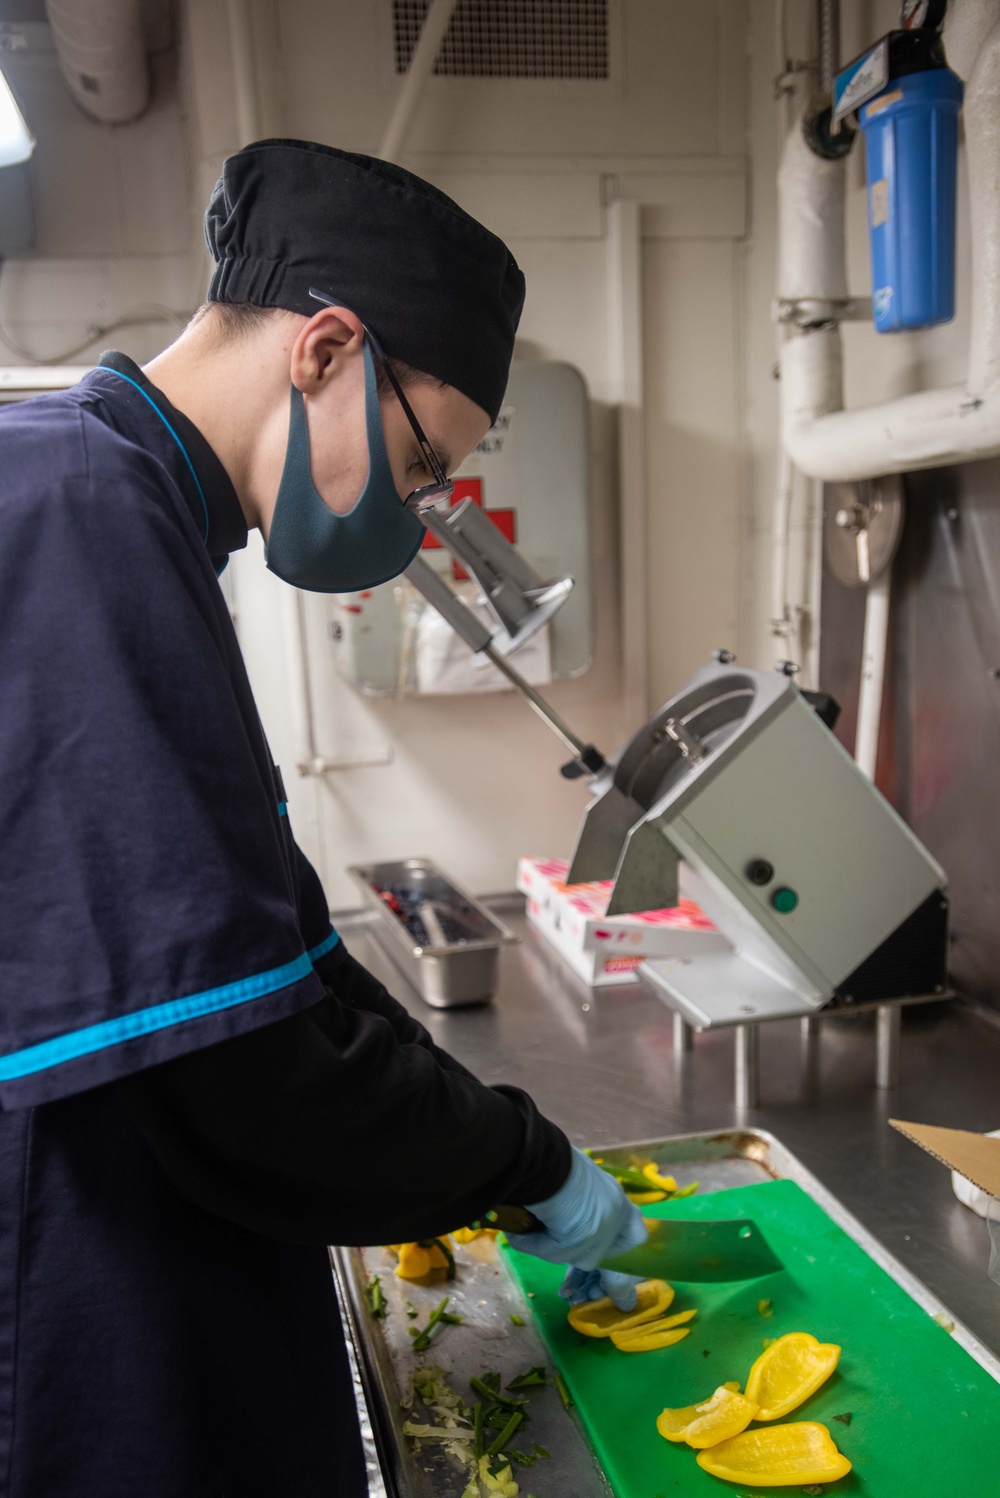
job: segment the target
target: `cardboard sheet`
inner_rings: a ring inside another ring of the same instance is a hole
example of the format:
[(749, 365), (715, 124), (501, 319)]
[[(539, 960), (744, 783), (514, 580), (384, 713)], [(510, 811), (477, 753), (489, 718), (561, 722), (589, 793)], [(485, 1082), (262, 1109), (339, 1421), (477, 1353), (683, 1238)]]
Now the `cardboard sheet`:
[(949, 1168), (958, 1172), (990, 1196), (1000, 1198), (1000, 1140), (972, 1132), (890, 1119), (891, 1125)]

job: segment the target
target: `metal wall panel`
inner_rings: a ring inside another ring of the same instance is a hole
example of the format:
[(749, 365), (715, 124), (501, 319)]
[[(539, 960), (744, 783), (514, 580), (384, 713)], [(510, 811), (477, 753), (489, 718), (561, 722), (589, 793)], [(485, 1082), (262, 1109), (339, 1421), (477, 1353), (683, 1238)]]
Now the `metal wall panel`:
[[(952, 977), (961, 990), (1000, 1009), (1000, 459), (906, 476), (907, 516), (901, 549), (895, 563), (890, 654), (878, 772), (878, 783), (949, 874), (953, 905)], [(822, 681), (844, 706), (837, 734), (852, 747), (856, 715), (864, 594), (842, 586), (824, 569), (822, 621)]]

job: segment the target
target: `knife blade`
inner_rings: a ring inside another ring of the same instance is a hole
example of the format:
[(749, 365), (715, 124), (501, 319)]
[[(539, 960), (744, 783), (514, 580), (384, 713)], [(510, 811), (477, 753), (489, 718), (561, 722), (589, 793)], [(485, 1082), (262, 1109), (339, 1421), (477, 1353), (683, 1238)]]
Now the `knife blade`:
[(646, 1243), (603, 1262), (600, 1268), (651, 1278), (707, 1283), (749, 1280), (781, 1271), (783, 1266), (757, 1225), (748, 1219), (680, 1220), (645, 1218), (649, 1236)]
[[(618, 1256), (602, 1261), (601, 1268), (649, 1278), (709, 1283), (748, 1280), (781, 1271), (784, 1267), (756, 1223), (748, 1219), (663, 1219), (646, 1217), (645, 1222), (649, 1235), (647, 1242)], [(491, 1214), (491, 1224), (510, 1234), (544, 1230), (542, 1224), (524, 1208), (504, 1205)]]

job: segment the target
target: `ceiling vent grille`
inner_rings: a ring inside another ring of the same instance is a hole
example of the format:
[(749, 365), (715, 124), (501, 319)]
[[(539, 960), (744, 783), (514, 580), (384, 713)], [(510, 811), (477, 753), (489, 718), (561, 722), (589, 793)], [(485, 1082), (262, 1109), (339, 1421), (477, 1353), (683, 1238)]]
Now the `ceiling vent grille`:
[[(435, 75), (468, 78), (607, 80), (610, 76), (608, 0), (458, 0), (435, 66)], [(429, 0), (393, 0), (395, 69), (398, 74), (406, 73), (429, 7)]]

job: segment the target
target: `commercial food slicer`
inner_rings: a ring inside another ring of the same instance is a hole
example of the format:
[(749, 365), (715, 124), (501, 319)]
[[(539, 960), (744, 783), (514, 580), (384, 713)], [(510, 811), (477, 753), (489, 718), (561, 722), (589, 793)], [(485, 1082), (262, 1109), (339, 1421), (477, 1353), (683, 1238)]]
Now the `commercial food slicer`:
[(835, 1009), (877, 1008), (877, 1080), (883, 1087), (896, 1085), (900, 1004), (940, 998), (947, 993), (948, 896), (944, 872), (836, 739), (829, 725), (831, 699), (801, 692), (788, 675), (743, 669), (722, 651), (720, 660), (700, 671), (640, 729), (591, 782), (595, 795), (584, 817), (566, 882), (614, 881), (607, 916), (670, 906), (683, 894), (701, 905), (717, 932), (686, 933), (676, 955), (647, 960), (638, 970), (639, 979), (676, 1012), (678, 1042), (689, 1042), (689, 1030), (736, 1026), (737, 1102), (750, 1106), (757, 1100), (757, 1027), (764, 1021), (799, 1016), (814, 1035), (816, 1015)]
[(896, 1085), (901, 1005), (947, 997), (948, 900), (946, 875), (831, 732), (838, 708), (828, 696), (798, 690), (789, 671), (763, 672), (744, 668), (725, 650), (647, 721), (612, 759), (579, 738), (507, 658), (513, 647), (547, 619), (573, 586), (570, 577), (548, 583), (534, 575), (507, 541), (483, 530), (484, 520), (465, 503), (431, 526), (478, 579), (498, 629), (486, 628), (419, 558), (407, 574), (474, 652), (487, 654), (573, 753), (563, 775), (589, 778), (593, 796), (581, 827), (566, 882), (614, 881), (607, 916), (675, 906), (681, 894), (701, 906), (716, 930), (679, 933), (677, 954), (648, 959), (637, 969), (639, 978), (674, 1011), (677, 1054), (690, 1046), (692, 1030), (736, 1027), (736, 1102), (749, 1107), (757, 1103), (759, 1025), (770, 1020), (801, 1017), (806, 1037), (815, 1039), (820, 1012), (876, 1009), (876, 1081), (882, 1088)]

